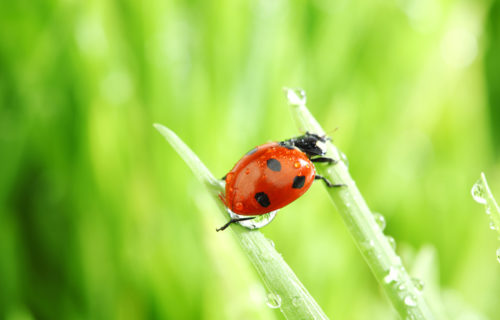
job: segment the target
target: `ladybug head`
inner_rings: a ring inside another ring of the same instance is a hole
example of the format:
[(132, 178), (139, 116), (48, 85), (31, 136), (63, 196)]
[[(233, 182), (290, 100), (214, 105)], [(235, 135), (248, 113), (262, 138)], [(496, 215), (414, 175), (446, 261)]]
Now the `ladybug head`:
[(318, 156), (326, 154), (326, 149), (325, 142), (330, 139), (325, 136), (320, 136), (314, 133), (306, 132), (304, 135), (287, 140), (280, 142), (280, 144), (286, 147), (295, 147), (299, 149), (303, 152), (309, 157), (314, 156)]

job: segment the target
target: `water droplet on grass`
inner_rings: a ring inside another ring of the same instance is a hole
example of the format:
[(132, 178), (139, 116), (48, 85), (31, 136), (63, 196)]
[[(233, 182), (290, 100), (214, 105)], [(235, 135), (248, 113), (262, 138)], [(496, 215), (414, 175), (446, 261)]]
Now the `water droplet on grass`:
[[(279, 210), (277, 210), (261, 215), (256, 217), (256, 218), (250, 220), (246, 220), (238, 222), (240, 225), (249, 229), (256, 229), (261, 228), (265, 226), (271, 222), (275, 217), (278, 211)], [(236, 218), (234, 219), (249, 217), (247, 216), (239, 215), (235, 213), (228, 209), (227, 210), (231, 218)]]
[(289, 103), (293, 105), (305, 105), (306, 101), (306, 95), (304, 90), (298, 88), (294, 89), (290, 88), (285, 88), (287, 98)]
[(478, 180), (473, 186), (471, 190), (471, 194), (474, 200), (479, 203), (482, 204), (487, 204), (487, 202), (485, 196), (484, 186), (482, 180)]
[(267, 300), (266, 304), (271, 308), (275, 309), (280, 307), (281, 305), (281, 297), (278, 295), (273, 293), (269, 293), (267, 296)]
[(397, 282), (399, 279), (399, 274), (398, 270), (394, 267), (391, 266), (388, 273), (384, 278), (384, 282), (386, 283)]
[(413, 297), (409, 295), (405, 297), (404, 302), (407, 306), (414, 307), (418, 304), (417, 303), (414, 297)]
[(390, 236), (387, 236), (386, 238), (390, 245), (393, 250), (397, 249), (396, 248), (396, 242), (394, 238)]
[(296, 296), (297, 297), (293, 297), (292, 302), (292, 304), (296, 307), (300, 306), (302, 302), (302, 299), (300, 297)]
[(416, 278), (412, 278), (412, 282), (415, 287), (416, 288), (418, 292), (422, 292), (424, 287), (424, 282), (420, 279)]
[(349, 165), (349, 162), (347, 156), (343, 152), (339, 150), (340, 154), (340, 157), (342, 161), (348, 169)]
[(382, 231), (384, 230), (386, 226), (386, 222), (385, 217), (381, 214), (377, 212), (374, 212), (373, 215), (376, 222), (379, 227)]
[(268, 239), (269, 242), (274, 249), (275, 247), (275, 243), (272, 241), (274, 240)]

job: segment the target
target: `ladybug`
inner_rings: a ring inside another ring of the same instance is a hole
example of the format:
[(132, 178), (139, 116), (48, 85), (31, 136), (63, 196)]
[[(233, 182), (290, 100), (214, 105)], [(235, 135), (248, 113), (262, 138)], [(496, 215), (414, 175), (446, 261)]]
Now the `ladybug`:
[(255, 147), (243, 156), (236, 164), (233, 169), (222, 178), (226, 182), (225, 195), (219, 194), (220, 198), (227, 208), (233, 212), (244, 217), (233, 218), (216, 231), (224, 230), (232, 223), (253, 219), (259, 216), (279, 209), (294, 201), (306, 192), (315, 180), (323, 180), (329, 188), (343, 186), (342, 184), (333, 184), (324, 177), (317, 174), (313, 163), (336, 163), (336, 160), (324, 156), (326, 152), (324, 143), (329, 139), (325, 136), (307, 132), (301, 136), (279, 142), (272, 142)]

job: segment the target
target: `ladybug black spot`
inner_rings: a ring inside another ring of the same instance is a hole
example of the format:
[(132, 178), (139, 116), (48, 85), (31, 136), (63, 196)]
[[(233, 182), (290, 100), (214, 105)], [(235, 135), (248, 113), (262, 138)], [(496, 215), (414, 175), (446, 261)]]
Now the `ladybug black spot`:
[(266, 193), (262, 192), (258, 192), (260, 193), (256, 193), (255, 196), (256, 201), (263, 207), (267, 207), (270, 205), (270, 201)]
[(299, 189), (303, 187), (305, 183), (305, 176), (296, 176), (294, 179), (292, 186), (292, 188)]
[(273, 158), (271, 158), (267, 160), (267, 166), (269, 169), (273, 171), (278, 172), (281, 170), (281, 163), (277, 160)]
[(245, 154), (248, 155), (246, 156), (251, 155), (256, 152), (258, 148), (256, 147), (254, 148)]

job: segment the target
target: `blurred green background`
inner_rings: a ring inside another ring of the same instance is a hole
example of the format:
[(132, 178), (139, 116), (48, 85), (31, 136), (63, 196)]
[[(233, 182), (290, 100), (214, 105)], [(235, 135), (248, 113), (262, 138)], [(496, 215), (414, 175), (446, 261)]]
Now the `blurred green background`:
[[(471, 0), (309, 1), (260, 0), (178, 1), (21, 0), (0, 2), (0, 319), (281, 319), (280, 311), (266, 307), (266, 291), (228, 232), (214, 232), (224, 222), (206, 191), (152, 125), (155, 121), (170, 127), (197, 153), (215, 175), (222, 177), (247, 150), (266, 141), (284, 139), (298, 134), (285, 102), (282, 86), (303, 87), (308, 95), (308, 106), (326, 130), (330, 130), (336, 144), (348, 155), (351, 173), (372, 210), (383, 214), (387, 221), (386, 233), (396, 238), (397, 250), (411, 271), (415, 263), (424, 265), (424, 291), (442, 319), (500, 319), (500, 265), (494, 256), (499, 243), (481, 206), (471, 200), (470, 188), (484, 170), (495, 195), (500, 196), (500, 2)], [(391, 319), (397, 316), (369, 271), (320, 183), (300, 199), (281, 211), (273, 223), (262, 229), (328, 315), (336, 319)]]

